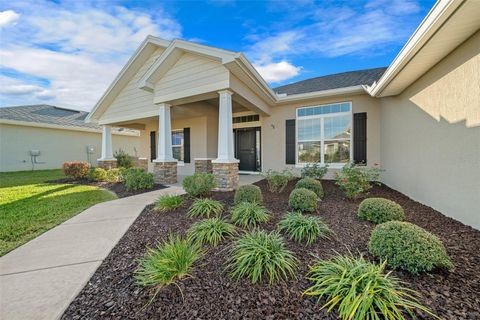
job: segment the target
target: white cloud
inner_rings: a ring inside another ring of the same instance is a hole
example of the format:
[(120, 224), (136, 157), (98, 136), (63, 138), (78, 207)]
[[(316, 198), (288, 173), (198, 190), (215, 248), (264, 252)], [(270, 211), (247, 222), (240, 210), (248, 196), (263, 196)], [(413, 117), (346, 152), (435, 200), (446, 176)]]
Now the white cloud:
[(1, 11), (0, 14), (0, 28), (2, 28), (16, 23), (18, 20), (20, 16), (19, 14), (12, 10), (8, 10), (4, 11)]
[(0, 76), (0, 82), (1, 84), (0, 89), (0, 93), (7, 97), (15, 98), (16, 97), (22, 97), (23, 99), (27, 98), (27, 101), (38, 99), (41, 100), (49, 100), (55, 98), (55, 93), (51, 90), (46, 89), (41, 86), (34, 84), (28, 84), (8, 77)]
[(289, 79), (296, 76), (300, 73), (301, 67), (297, 67), (286, 61), (282, 61), (277, 63), (273, 63), (273, 62), (261, 65), (255, 64), (253, 65), (257, 70), (267, 82), (273, 83), (278, 82)]

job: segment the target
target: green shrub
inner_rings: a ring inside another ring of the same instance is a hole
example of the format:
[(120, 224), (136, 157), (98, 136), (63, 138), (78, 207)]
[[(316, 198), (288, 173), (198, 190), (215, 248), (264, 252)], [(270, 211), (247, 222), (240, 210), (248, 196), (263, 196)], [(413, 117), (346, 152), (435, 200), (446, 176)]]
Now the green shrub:
[(270, 192), (278, 193), (282, 192), (287, 185), (289, 181), (293, 178), (293, 176), (291, 172), (287, 170), (285, 170), (281, 172), (272, 170), (268, 170), (264, 175), (267, 181), (268, 188)]
[(118, 149), (114, 154), (115, 159), (116, 157), (117, 163), (117, 167), (120, 167), (128, 169), (134, 166), (134, 158), (121, 149)]
[(384, 273), (385, 263), (378, 265), (368, 262), (362, 257), (357, 258), (350, 256), (336, 256), (326, 260), (318, 260), (314, 265), (310, 266), (309, 279), (313, 284), (303, 293), (308, 295), (315, 296), (326, 301), (322, 308), (326, 308), (330, 311), (337, 306), (339, 318), (351, 320), (380, 319), (403, 320), (406, 312), (411, 318), (415, 318), (414, 310), (417, 309), (434, 316), (429, 310), (420, 304), (416, 298), (417, 293), (403, 286), (399, 280), (388, 273)]
[(359, 206), (358, 211), (358, 216), (362, 219), (378, 224), (383, 223), (389, 221), (396, 220), (400, 221), (404, 220), (404, 213), (403, 209), (400, 205), (393, 201), (387, 199), (381, 198), (369, 198), (362, 201)]
[(297, 261), (292, 252), (285, 248), (283, 239), (278, 233), (274, 232), (268, 233), (263, 230), (256, 230), (244, 235), (233, 244), (227, 264), (228, 267), (231, 271), (231, 276), (238, 279), (245, 277), (249, 279), (253, 283), (261, 282), (264, 277), (268, 278), (270, 285), (276, 281), (290, 277), (295, 277), (295, 272), (297, 268)]
[(293, 212), (285, 215), (278, 225), (279, 231), (284, 232), (292, 240), (296, 242), (304, 242), (308, 245), (312, 244), (319, 237), (327, 240), (332, 234), (332, 232), (326, 224), (319, 217), (313, 216), (306, 216), (297, 212)]
[(414, 274), (430, 271), (437, 267), (443, 267), (448, 269), (452, 269), (453, 265), (442, 243), (436, 236), (417, 226), (407, 222), (391, 221), (376, 226), (372, 232), (368, 246), (371, 254), (379, 259), (386, 260), (389, 266), (402, 269)]
[(91, 181), (107, 181), (107, 172), (105, 169), (97, 167), (98, 168), (91, 168), (88, 173), (88, 179)]
[(191, 277), (194, 263), (203, 255), (199, 244), (192, 244), (188, 241), (178, 236), (170, 236), (164, 243), (156, 245), (156, 248), (147, 248), (147, 252), (140, 262), (138, 267), (134, 272), (137, 283), (142, 286), (154, 287), (157, 292), (163, 287), (176, 282), (186, 277)]
[(328, 165), (322, 166), (321, 167), (319, 163), (314, 163), (312, 164), (307, 164), (301, 171), (301, 177), (304, 178), (322, 179), (325, 174), (327, 173), (328, 169)]
[(321, 182), (312, 178), (301, 178), (297, 183), (295, 187), (296, 188), (304, 188), (313, 191), (319, 198), (323, 198), (324, 194), (323, 188)]
[(234, 223), (240, 226), (245, 227), (254, 227), (261, 223), (267, 222), (270, 218), (270, 216), (264, 207), (260, 206), (255, 203), (241, 202), (232, 209), (232, 213), (231, 218)]
[(235, 226), (222, 220), (219, 218), (212, 218), (194, 223), (190, 228), (188, 232), (188, 239), (192, 242), (203, 244), (208, 244), (216, 246), (223, 240), (227, 237), (234, 235), (236, 232)]
[(372, 187), (371, 182), (378, 182), (380, 174), (380, 169), (376, 168), (360, 167), (353, 164), (343, 166), (341, 171), (335, 173), (335, 177), (336, 183), (342, 190), (348, 198), (353, 199), (366, 195)]
[(156, 200), (155, 205), (155, 210), (163, 212), (168, 211), (174, 210), (182, 206), (183, 202), (183, 200), (182, 196), (178, 195), (162, 195)]
[(106, 171), (106, 181), (113, 183), (121, 182), (122, 181), (121, 172), (119, 168), (113, 168)]
[(187, 214), (190, 217), (206, 217), (208, 218), (212, 216), (219, 216), (222, 212), (224, 208), (221, 202), (212, 199), (206, 198), (201, 199), (196, 199), (191, 206)]
[(198, 197), (205, 196), (212, 190), (216, 187), (216, 183), (213, 174), (207, 173), (194, 173), (193, 175), (185, 177), (183, 181), (182, 185), (187, 194), (193, 197)]
[(88, 162), (80, 161), (76, 161), (72, 162), (65, 162), (63, 165), (63, 170), (65, 175), (68, 176), (72, 177), (76, 179), (82, 179), (87, 177), (89, 170), (91, 166)]
[(245, 186), (240, 186), (235, 192), (234, 200), (234, 204), (238, 204), (242, 202), (247, 202), (260, 204), (260, 206), (263, 202), (263, 197), (261, 191), (261, 190), (258, 186), (252, 185), (243, 185)]
[(316, 194), (312, 191), (304, 188), (298, 188), (293, 190), (290, 194), (288, 203), (290, 208), (304, 212), (314, 212), (317, 210), (318, 198)]
[(155, 186), (153, 174), (145, 172), (142, 168), (130, 168), (125, 171), (124, 177), (125, 185), (128, 190), (134, 190), (151, 189)]

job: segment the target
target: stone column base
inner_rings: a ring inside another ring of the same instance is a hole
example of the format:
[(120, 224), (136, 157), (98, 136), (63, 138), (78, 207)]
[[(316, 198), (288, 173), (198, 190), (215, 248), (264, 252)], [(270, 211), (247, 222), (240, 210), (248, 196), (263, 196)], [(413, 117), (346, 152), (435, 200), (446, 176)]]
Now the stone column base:
[(195, 164), (195, 172), (210, 173), (214, 172), (213, 171), (212, 163), (212, 159), (196, 159), (194, 160)]
[(145, 169), (143, 170), (148, 171), (148, 162), (147, 158), (136, 158), (134, 162), (135, 162), (134, 166), (140, 168)]
[(213, 162), (212, 164), (213, 174), (216, 180), (217, 184), (217, 189), (221, 191), (231, 191), (237, 188), (239, 183), (238, 163), (217, 163)]
[(155, 182), (161, 184), (173, 184), (177, 182), (177, 163), (176, 161), (170, 162), (157, 162), (153, 161), (154, 166), (153, 170), (154, 178)]
[(97, 162), (98, 167), (102, 168), (106, 170), (110, 170), (110, 169), (118, 167), (117, 166), (117, 160), (115, 159), (111, 160), (104, 160), (99, 159)]

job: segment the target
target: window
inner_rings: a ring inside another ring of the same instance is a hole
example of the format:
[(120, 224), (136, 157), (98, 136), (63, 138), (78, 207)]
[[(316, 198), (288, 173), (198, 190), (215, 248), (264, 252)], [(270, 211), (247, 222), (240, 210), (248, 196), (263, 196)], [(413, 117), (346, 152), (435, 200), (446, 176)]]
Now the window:
[(306, 107), (297, 109), (297, 163), (306, 163), (339, 164), (349, 163), (351, 156), (352, 120), (351, 103), (349, 102), (338, 103), (318, 106)]
[(176, 131), (172, 131), (172, 144), (173, 158), (181, 162), (185, 161), (184, 160), (184, 134), (183, 130), (174, 130)]

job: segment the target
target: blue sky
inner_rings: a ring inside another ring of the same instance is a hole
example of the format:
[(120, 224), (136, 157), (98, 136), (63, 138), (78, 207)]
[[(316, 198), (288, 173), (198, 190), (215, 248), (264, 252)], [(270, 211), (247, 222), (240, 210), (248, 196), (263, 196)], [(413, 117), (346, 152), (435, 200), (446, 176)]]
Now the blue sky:
[(0, 0), (0, 106), (45, 103), (85, 110), (90, 110), (143, 39), (149, 34), (168, 39), (180, 38), (244, 53), (269, 83), (273, 87), (312, 77), (346, 71), (386, 66), (390, 63), (433, 5), (434, 0), (395, 0), (311, 1), (307, 0), (285, 1), (86, 1), (22, 1)]

